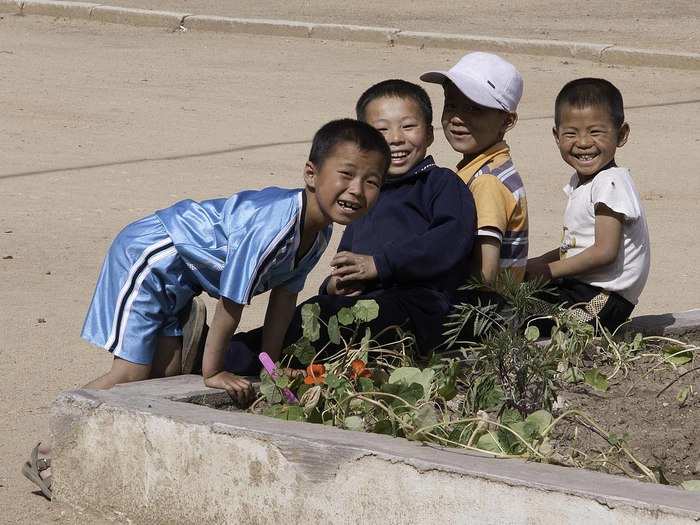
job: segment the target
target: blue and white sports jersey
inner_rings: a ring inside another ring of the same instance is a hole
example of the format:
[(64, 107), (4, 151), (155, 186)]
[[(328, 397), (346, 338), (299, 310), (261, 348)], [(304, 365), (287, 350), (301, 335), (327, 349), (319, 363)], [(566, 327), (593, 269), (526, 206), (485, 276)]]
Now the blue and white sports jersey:
[(298, 189), (293, 190), (270, 187), (262, 190), (240, 192), (227, 199), (217, 199), (198, 202), (190, 200), (181, 201), (168, 208), (156, 212), (181, 257), (206, 292), (216, 298), (222, 296), (240, 304), (248, 304), (254, 295), (282, 286), (292, 292), (298, 292), (302, 290), (308, 274), (318, 261), (329, 241), (332, 231), (331, 224), (323, 229), (306, 255), (299, 261), (294, 261), (302, 234), (305, 203), (305, 191)]

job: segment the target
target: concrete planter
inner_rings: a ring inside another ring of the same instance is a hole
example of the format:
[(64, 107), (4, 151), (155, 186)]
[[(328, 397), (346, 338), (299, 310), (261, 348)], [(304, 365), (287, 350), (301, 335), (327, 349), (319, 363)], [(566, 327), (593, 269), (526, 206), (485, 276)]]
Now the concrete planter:
[(452, 449), (437, 448), (387, 436), (348, 431), (305, 423), (287, 422), (237, 411), (223, 411), (201, 405), (225, 403), (227, 394), (204, 387), (200, 376), (182, 376), (119, 386), (107, 391), (78, 390), (62, 394), (55, 402), (52, 412), (54, 492), (56, 501), (110, 517), (127, 518), (133, 523), (417, 523), (660, 524), (700, 523), (700, 495), (669, 486), (655, 485), (600, 473), (513, 460), (501, 460)]

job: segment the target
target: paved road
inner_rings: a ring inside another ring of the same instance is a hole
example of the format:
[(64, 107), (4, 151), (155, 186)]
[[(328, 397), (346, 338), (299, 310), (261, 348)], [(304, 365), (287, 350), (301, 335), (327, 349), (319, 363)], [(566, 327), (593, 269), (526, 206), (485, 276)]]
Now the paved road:
[(405, 30), (457, 33), (533, 39), (544, 39), (615, 44), (625, 46), (692, 52), (700, 52), (700, 3), (696, 0), (627, 0), (620, 2), (605, 0), (590, 0), (574, 4), (555, 0), (480, 0), (476, 1), (448, 0), (415, 1), (395, 0), (372, 1), (318, 0), (259, 1), (255, 0), (147, 0), (106, 0), (99, 3), (153, 9), (173, 10), (224, 16), (261, 18), (395, 27)]
[[(19, 466), (38, 437), (46, 434), (49, 404), (59, 391), (81, 385), (106, 369), (110, 356), (79, 341), (78, 334), (100, 264), (110, 240), (124, 224), (179, 199), (223, 196), (244, 188), (299, 185), (311, 135), (320, 124), (332, 118), (350, 114), (355, 99), (369, 84), (388, 77), (414, 79), (426, 69), (448, 66), (461, 55), (457, 51), (190, 32), (184, 33), (95, 23), (56, 21), (49, 18), (4, 16), (0, 21), (0, 152), (0, 415), (0, 523), (82, 523), (85, 517), (65, 514), (31, 493), (31, 486), (19, 475)], [(638, 312), (679, 310), (698, 306), (697, 196), (700, 192), (698, 123), (700, 91), (697, 72), (645, 68), (611, 67), (547, 57), (511, 56), (526, 78), (519, 123), (508, 139), (527, 186), (531, 209), (533, 253), (553, 247), (558, 238), (564, 198), (559, 189), (568, 177), (550, 135), (552, 101), (560, 85), (577, 76), (604, 76), (616, 82), (625, 94), (632, 131), (629, 144), (620, 152), (619, 161), (631, 167), (644, 199), (654, 244), (652, 277)], [(457, 160), (438, 132), (433, 151), (440, 163), (452, 166)], [(245, 327), (261, 322), (260, 300), (245, 314)], [(326, 272), (322, 264), (308, 280), (311, 291)], [(431, 84), (428, 88), (440, 112), (440, 90)]]

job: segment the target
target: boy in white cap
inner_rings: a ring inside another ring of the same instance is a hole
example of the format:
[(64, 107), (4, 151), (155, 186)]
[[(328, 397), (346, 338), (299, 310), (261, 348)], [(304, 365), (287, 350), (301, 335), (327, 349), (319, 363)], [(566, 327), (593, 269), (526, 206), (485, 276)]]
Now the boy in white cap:
[(492, 282), (500, 270), (508, 269), (518, 282), (523, 280), (528, 254), (528, 215), (524, 185), (510, 157), (509, 148), (503, 137), (517, 122), (516, 110), (522, 94), (523, 82), (521, 75), (514, 66), (497, 55), (475, 51), (463, 56), (457, 64), (447, 71), (431, 71), (419, 77), (425, 82), (438, 83), (443, 86), (445, 99), (441, 121), (445, 135), (452, 148), (463, 156), (457, 167), (459, 176), (467, 183), (473, 195), (477, 211), (477, 242), (473, 255), (473, 274), (482, 277), (486, 283)]

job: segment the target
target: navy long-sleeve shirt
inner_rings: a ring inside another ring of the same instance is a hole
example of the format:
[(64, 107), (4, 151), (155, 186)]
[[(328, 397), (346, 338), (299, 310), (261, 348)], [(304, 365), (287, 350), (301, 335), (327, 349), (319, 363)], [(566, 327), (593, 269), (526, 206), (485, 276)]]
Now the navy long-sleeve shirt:
[[(469, 259), (475, 238), (476, 214), (473, 198), (467, 186), (449, 169), (437, 167), (429, 155), (404, 176), (386, 179), (375, 206), (363, 217), (347, 226), (341, 239), (338, 250), (373, 256), (378, 272), (378, 282), (368, 284), (366, 291), (405, 286), (419, 286), (451, 294), (459, 286), (465, 282), (469, 272)], [(325, 293), (325, 282), (320, 293)]]

